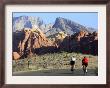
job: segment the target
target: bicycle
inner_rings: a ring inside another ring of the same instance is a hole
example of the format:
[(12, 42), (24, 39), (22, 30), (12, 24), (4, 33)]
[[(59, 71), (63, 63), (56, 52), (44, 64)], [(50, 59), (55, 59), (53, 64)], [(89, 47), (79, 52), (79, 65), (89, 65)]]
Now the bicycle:
[(83, 69), (84, 75), (87, 75), (87, 66), (85, 65), (83, 65)]

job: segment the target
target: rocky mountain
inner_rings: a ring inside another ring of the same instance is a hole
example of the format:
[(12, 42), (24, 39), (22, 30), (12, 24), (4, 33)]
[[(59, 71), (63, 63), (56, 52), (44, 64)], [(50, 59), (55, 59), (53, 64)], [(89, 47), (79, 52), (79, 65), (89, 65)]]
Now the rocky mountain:
[(26, 57), (30, 55), (36, 54), (41, 55), (39, 54), (51, 53), (63, 51), (72, 52), (77, 52), (89, 54), (98, 55), (98, 33), (96, 32), (92, 32), (96, 29), (92, 28), (88, 28), (72, 21), (64, 18), (56, 18), (55, 25), (49, 24), (44, 25), (42, 20), (40, 18), (36, 17), (20, 16), (22, 17), (19, 17), (13, 18), (13, 59), (15, 60)]
[(89, 28), (85, 26), (79, 24), (75, 22), (64, 18), (59, 17), (57, 18), (56, 19), (55, 23), (52, 27), (52, 29), (48, 30), (46, 34), (46, 35), (50, 36), (59, 32), (62, 31), (69, 35), (71, 35), (75, 33), (77, 33), (81, 31), (86, 31), (91, 33), (92, 32), (97, 30), (93, 28)]
[(13, 29), (14, 33), (16, 30), (21, 31), (19, 30), (23, 30), (23, 28), (32, 28), (32, 25), (35, 25), (39, 27), (43, 24), (43, 20), (39, 17), (33, 16), (21, 16), (19, 17), (13, 17)]
[(45, 33), (47, 37), (55, 34), (62, 31), (66, 33), (67, 34), (71, 35), (78, 32), (82, 30), (83, 31), (91, 32), (96, 31), (96, 29), (84, 26), (73, 21), (63, 18), (60, 17), (56, 18), (55, 22), (54, 24), (48, 23), (50, 24), (45, 24), (41, 18), (36, 16), (21, 16), (19, 17), (13, 17), (13, 32), (18, 31), (24, 30), (22, 29), (25, 28), (32, 28), (33, 25), (35, 25), (39, 27), (43, 33)]
[[(53, 24), (49, 23), (50, 24), (44, 24), (39, 27), (42, 31), (44, 33), (45, 33), (51, 29), (52, 29)], [(46, 36), (48, 36), (47, 34)]]
[(53, 24), (49, 23), (50, 24), (45, 24), (41, 18), (36, 16), (21, 16), (19, 17), (13, 17), (13, 32), (18, 31), (22, 31), (24, 27), (25, 28), (32, 28), (33, 25), (35, 25), (39, 27), (43, 33), (45, 33), (49, 30), (52, 29)]
[(79, 52), (85, 54), (89, 54), (98, 55), (98, 33), (96, 32), (90, 33), (83, 31), (79, 31), (81, 32), (76, 33), (73, 35), (65, 37), (63, 40), (59, 45), (60, 51), (75, 52)]
[(72, 35), (69, 36), (64, 34), (64, 32), (59, 32), (56, 36), (54, 41), (52, 40), (48, 40), (50, 39), (46, 38), (45, 34), (38, 28), (34, 28), (30, 29), (24, 28), (26, 29), (22, 29), (24, 30), (19, 32), (14, 32), (13, 35), (13, 59), (15, 60), (26, 57), (30, 55), (36, 54), (40, 55), (38, 54), (53, 53), (62, 51), (71, 52), (79, 52), (85, 54), (89, 54), (98, 55), (98, 33), (96, 32), (90, 33), (85, 31), (81, 31)]
[[(39, 52), (48, 52), (52, 51), (50, 49), (51, 47), (54, 47), (54, 46), (53, 42), (46, 38), (45, 34), (38, 28), (31, 28), (33, 29), (29, 28), (24, 28), (22, 31), (16, 32), (13, 33), (13, 59), (19, 59), (21, 57), (25, 57), (29, 55), (36, 54), (36, 53), (38, 54), (42, 54)], [(48, 48), (49, 47), (49, 50)], [(45, 48), (47, 49), (44, 49)], [(55, 48), (52, 48), (53, 49)]]

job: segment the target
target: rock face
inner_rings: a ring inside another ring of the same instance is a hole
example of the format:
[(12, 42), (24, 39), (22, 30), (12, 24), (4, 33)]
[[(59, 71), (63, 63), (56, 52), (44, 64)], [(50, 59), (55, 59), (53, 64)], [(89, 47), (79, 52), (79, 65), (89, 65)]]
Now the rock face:
[(21, 56), (16, 52), (14, 52), (12, 53), (13, 57), (14, 60), (18, 60)]
[(55, 23), (52, 28), (53, 29), (51, 29), (48, 31), (47, 31), (46, 35), (50, 36), (51, 35), (55, 34), (61, 31), (65, 32), (67, 34), (72, 35), (81, 31), (92, 32), (96, 30), (96, 29), (93, 28), (89, 28), (79, 24), (75, 22), (64, 18), (59, 17), (57, 18), (56, 19)]
[[(37, 25), (43, 33), (45, 33), (49, 30), (52, 29), (53, 24), (49, 23), (50, 24), (44, 24), (42, 19), (40, 17), (34, 16), (22, 16), (18, 17), (13, 17), (13, 32), (20, 31), (21, 31), (25, 28), (32, 28), (33, 25)], [(47, 35), (46, 34), (46, 36), (47, 36)]]
[(75, 35), (67, 36), (59, 46), (60, 49), (64, 51), (73, 52), (79, 52), (85, 54), (91, 54), (98, 55), (98, 36), (97, 32), (90, 33), (83, 31), (81, 31), (78, 33), (73, 34)]
[[(14, 54), (17, 58), (18, 57), (17, 54), (21, 57), (26, 57), (24, 56), (30, 55), (34, 53), (37, 53), (37, 51), (40, 51), (38, 50), (44, 47), (54, 47), (52, 42), (45, 37), (45, 36), (39, 28), (34, 28), (30, 29), (28, 28), (24, 28), (24, 30), (19, 32), (20, 33), (16, 33), (16, 31), (13, 35), (13, 39), (14, 37), (13, 42), (13, 56)], [(15, 57), (12, 59), (17, 59)], [(15, 53), (14, 52), (16, 52), (16, 56)]]
[(24, 28), (32, 28), (32, 25), (36, 25), (40, 27), (43, 23), (43, 21), (40, 17), (32, 16), (21, 16), (19, 17), (13, 17), (13, 32), (17, 31), (18, 29), (20, 31)]
[(55, 35), (57, 36), (53, 38), (55, 38), (54, 41), (50, 40), (47, 38), (46, 38), (45, 34), (43, 34), (41, 30), (38, 28), (29, 29), (25, 28), (24, 30), (19, 33), (16, 33), (14, 34), (13, 47), (14, 45), (13, 50), (13, 59), (15, 59), (15, 60), (20, 58), (21, 57), (27, 57), (29, 55), (36, 54), (40, 54), (56, 52), (62, 51), (73, 52), (78, 52), (86, 54), (89, 54), (98, 55), (98, 36), (97, 32), (90, 33), (83, 31), (81, 31), (70, 36), (66, 34), (63, 33), (65, 32), (60, 32), (57, 34)]
[(47, 37), (53, 35), (62, 31), (66, 33), (67, 34), (72, 35), (78, 32), (83, 31), (92, 32), (96, 30), (97, 29), (91, 28), (89, 28), (73, 21), (60, 17), (56, 18), (55, 22), (54, 24), (50, 23), (49, 24), (45, 24), (41, 18), (36, 16), (22, 16), (18, 17), (13, 17), (13, 32), (18, 31), (22, 31), (24, 27), (25, 28), (32, 28), (33, 25), (37, 25), (45, 35)]

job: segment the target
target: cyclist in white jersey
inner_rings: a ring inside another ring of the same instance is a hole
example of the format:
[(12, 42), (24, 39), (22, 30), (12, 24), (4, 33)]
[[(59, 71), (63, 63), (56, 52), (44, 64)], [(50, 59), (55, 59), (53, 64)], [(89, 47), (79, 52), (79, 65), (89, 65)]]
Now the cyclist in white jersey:
[(71, 71), (73, 72), (74, 71), (76, 58), (74, 57), (75, 56), (71, 57), (70, 66), (71, 64)]

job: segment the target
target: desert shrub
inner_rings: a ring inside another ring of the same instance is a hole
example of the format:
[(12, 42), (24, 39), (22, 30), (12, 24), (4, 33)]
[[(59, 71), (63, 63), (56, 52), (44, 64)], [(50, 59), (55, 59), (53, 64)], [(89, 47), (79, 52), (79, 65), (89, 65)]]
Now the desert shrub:
[[(88, 55), (84, 55), (79, 53), (72, 53), (74, 52), (70, 53), (66, 52), (63, 52), (59, 53), (49, 53), (42, 55), (34, 55), (30, 57), (23, 59), (21, 59), (15, 62), (13, 59), (13, 72), (20, 71), (26, 71), (39, 70), (43, 70), (58, 69), (70, 69), (70, 63), (69, 65), (70, 61), (70, 57), (72, 56), (75, 56), (77, 60), (76, 61), (76, 69), (80, 68), (81, 66), (81, 61), (84, 56), (86, 56)], [(95, 62), (94, 64), (96, 64)]]

